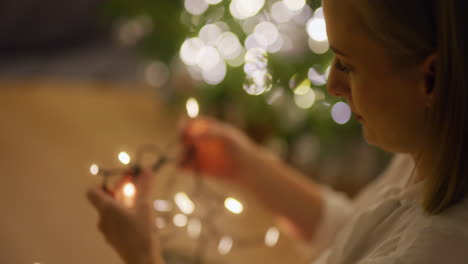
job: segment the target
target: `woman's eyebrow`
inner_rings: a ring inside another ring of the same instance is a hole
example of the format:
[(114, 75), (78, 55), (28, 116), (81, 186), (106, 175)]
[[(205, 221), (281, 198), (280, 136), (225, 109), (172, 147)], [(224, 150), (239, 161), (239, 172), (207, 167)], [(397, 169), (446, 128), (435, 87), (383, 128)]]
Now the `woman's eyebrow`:
[(351, 57), (338, 49), (332, 46), (330, 46), (330, 49), (335, 53), (345, 57)]

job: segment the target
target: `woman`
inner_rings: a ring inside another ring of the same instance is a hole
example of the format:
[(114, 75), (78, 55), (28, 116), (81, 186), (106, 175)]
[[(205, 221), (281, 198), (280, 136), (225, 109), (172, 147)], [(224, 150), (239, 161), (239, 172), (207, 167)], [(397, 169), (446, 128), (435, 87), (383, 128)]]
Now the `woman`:
[[(466, 201), (468, 170), (467, 142), (464, 135), (468, 133), (468, 78), (465, 74), (468, 68), (466, 17), (468, 4), (465, 0), (392, 0), (323, 0), (323, 4), (329, 41), (336, 54), (327, 87), (331, 94), (346, 99), (363, 127), (363, 133), (367, 141), (388, 151), (399, 153), (386, 172), (351, 201), (327, 188), (308, 181), (230, 126), (210, 120), (195, 120), (186, 126), (184, 142), (188, 146), (195, 146), (197, 153), (194, 164), (206, 173), (238, 182), (253, 192), (277, 215), (290, 223), (290, 232), (311, 243), (322, 254), (313, 263), (379, 263), (468, 263), (468, 257), (468, 201)], [(145, 173), (138, 182), (142, 189), (135, 209), (128, 211), (98, 189), (89, 192), (89, 198), (99, 211), (101, 219), (101, 229), (111, 245), (115, 247), (127, 263), (163, 263), (160, 257), (158, 241), (151, 229), (147, 197), (149, 176)], [(135, 235), (127, 237), (128, 231)]]

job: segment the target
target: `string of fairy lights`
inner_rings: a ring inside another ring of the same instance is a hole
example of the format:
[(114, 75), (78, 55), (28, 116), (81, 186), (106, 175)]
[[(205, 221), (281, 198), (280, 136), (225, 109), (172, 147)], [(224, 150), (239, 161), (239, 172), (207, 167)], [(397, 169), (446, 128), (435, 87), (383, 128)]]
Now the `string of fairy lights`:
[[(277, 227), (271, 227), (262, 234), (243, 237), (224, 233), (219, 226), (215, 225), (216, 219), (226, 216), (226, 211), (233, 215), (243, 214), (244, 206), (237, 198), (227, 196), (210, 186), (199, 176), (194, 177), (194, 184), (190, 191), (178, 191), (177, 183), (182, 174), (175, 172), (162, 187), (163, 192), (160, 197), (172, 197), (172, 199), (154, 199), (153, 207), (156, 212), (155, 226), (162, 231), (170, 226), (186, 229), (186, 234), (191, 238), (196, 240), (195, 254), (194, 258), (196, 263), (206, 263), (209, 251), (208, 245), (215, 243), (220, 256), (228, 255), (233, 248), (241, 249), (262, 246), (273, 247), (279, 242), (280, 232)], [(156, 157), (149, 167), (155, 177), (166, 166), (173, 165), (177, 167), (188, 161), (193, 157), (195, 149), (189, 149), (187, 157), (181, 160), (171, 157), (170, 150), (175, 149), (179, 140), (175, 140), (163, 148), (153, 145), (142, 145), (136, 153), (134, 162), (128, 152), (120, 152), (117, 156), (119, 162), (123, 164), (126, 168), (103, 168), (96, 164), (92, 164), (89, 169), (91, 174), (102, 177), (102, 188), (121, 201), (127, 208), (132, 206), (137, 190), (132, 180), (141, 173), (143, 168), (142, 162), (147, 154)], [(187, 114), (191, 117), (198, 116), (198, 105), (188, 100), (187, 105)], [(160, 238), (163, 244), (167, 244), (175, 237), (173, 232), (160, 232)], [(109, 179), (119, 177), (120, 184), (114, 188), (109, 188)], [(203, 206), (205, 210), (196, 210)]]

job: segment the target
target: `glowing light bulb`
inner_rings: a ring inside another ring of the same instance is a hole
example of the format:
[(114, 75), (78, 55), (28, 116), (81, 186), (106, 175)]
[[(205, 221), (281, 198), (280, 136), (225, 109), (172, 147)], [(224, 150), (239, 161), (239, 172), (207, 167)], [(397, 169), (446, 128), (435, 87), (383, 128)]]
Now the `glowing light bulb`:
[(136, 193), (136, 189), (134, 184), (130, 182), (128, 183), (126, 183), (123, 188), (123, 193), (125, 197), (129, 197), (130, 198), (134, 197)]
[(178, 227), (183, 227), (187, 225), (188, 220), (186, 215), (182, 214), (176, 214), (175, 216), (174, 214), (173, 221), (174, 225)]
[(328, 39), (326, 29), (326, 23), (324, 19), (322, 18), (311, 18), (307, 23), (307, 32), (310, 38), (311, 38), (316, 41), (327, 41)]
[(99, 172), (99, 166), (96, 164), (92, 164), (90, 167), (90, 173), (93, 175), (97, 175)]
[(347, 104), (343, 102), (337, 102), (332, 108), (331, 112), (333, 120), (338, 124), (345, 124), (350, 120), (351, 116), (351, 110), (348, 104)]
[(231, 250), (233, 245), (233, 241), (231, 237), (225, 236), (221, 238), (219, 243), (218, 246), (218, 252), (222, 255), (227, 255)]
[(185, 193), (181, 192), (177, 193), (176, 193), (174, 197), (175, 202), (178, 207), (183, 213), (188, 215), (192, 213), (195, 209), (195, 205), (194, 204), (191, 200)]
[(234, 214), (240, 214), (242, 213), (244, 208), (241, 202), (240, 202), (234, 198), (230, 197), (225, 200), (224, 205), (226, 209)]
[(128, 165), (131, 161), (131, 159), (128, 153), (126, 152), (120, 152), (118, 156), (119, 161), (123, 164), (126, 165)]
[(194, 98), (189, 98), (186, 103), (186, 107), (187, 113), (190, 118), (194, 118), (198, 116), (199, 114), (199, 105), (196, 99)]
[(265, 239), (265, 243), (268, 247), (272, 247), (276, 245), (279, 239), (279, 237), (280, 233), (278, 229), (274, 227), (272, 227), (266, 232)]

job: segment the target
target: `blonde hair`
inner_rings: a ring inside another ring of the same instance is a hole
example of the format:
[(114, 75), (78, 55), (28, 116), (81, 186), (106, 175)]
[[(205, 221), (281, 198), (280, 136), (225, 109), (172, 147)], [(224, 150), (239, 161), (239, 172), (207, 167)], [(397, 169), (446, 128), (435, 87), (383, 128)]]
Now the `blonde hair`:
[(437, 59), (434, 76), (429, 83), (433, 85), (434, 101), (428, 113), (428, 130), (432, 142), (428, 142), (422, 151), (423, 155), (431, 151), (434, 167), (426, 179), (423, 196), (423, 206), (428, 213), (437, 214), (455, 204), (466, 196), (468, 188), (468, 142), (465, 135), (468, 135), (468, 56), (467, 52), (468, 42), (468, 26), (468, 0), (356, 0), (360, 2), (356, 7), (364, 27), (377, 40), (386, 48), (393, 59), (400, 66), (405, 66), (423, 62), (431, 53), (437, 53)]

